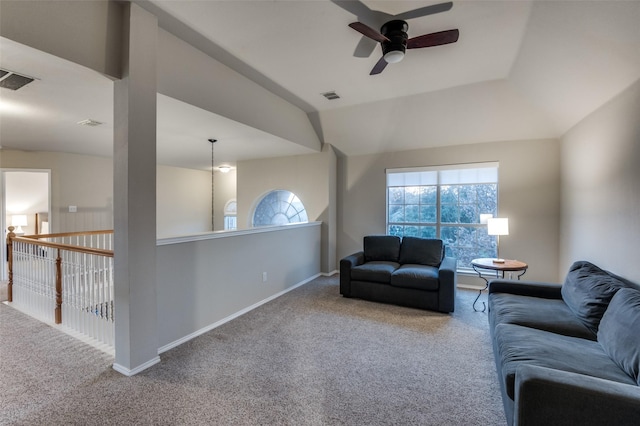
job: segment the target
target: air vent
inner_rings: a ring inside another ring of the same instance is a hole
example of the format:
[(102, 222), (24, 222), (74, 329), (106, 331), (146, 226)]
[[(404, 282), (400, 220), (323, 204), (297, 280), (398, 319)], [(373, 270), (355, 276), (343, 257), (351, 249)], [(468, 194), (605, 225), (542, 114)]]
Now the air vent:
[(104, 123), (95, 120), (89, 119), (85, 119), (76, 123), (79, 125), (94, 127), (98, 126), (103, 124)]
[(332, 91), (323, 93), (322, 94), (326, 99), (331, 100), (339, 99), (340, 97), (341, 96), (337, 95), (335, 91)]
[(0, 87), (12, 90), (17, 90), (30, 83), (35, 79), (8, 70), (0, 69)]

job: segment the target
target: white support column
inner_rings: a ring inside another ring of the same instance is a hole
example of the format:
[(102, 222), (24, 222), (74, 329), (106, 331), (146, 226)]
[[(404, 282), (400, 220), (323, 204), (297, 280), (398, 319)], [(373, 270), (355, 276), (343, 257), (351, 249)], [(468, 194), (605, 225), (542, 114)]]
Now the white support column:
[(115, 324), (115, 362), (113, 368), (126, 375), (133, 375), (160, 361), (157, 350), (158, 346), (156, 283), (156, 126), (157, 78), (157, 18), (136, 4), (129, 3), (124, 7), (122, 79), (115, 82), (114, 105), (114, 250)]

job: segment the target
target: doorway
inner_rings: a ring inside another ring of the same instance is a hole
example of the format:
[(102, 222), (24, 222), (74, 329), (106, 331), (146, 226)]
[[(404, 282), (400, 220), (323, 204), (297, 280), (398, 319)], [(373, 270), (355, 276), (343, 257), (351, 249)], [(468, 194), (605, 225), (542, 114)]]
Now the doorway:
[[(50, 170), (30, 169), (2, 169), (0, 175), (0, 211), (0, 224), (4, 231), (2, 235), (5, 241), (9, 226), (20, 224), (23, 235), (39, 234), (52, 232), (51, 221)], [(1, 250), (2, 267), (0, 273), (0, 280), (8, 280), (7, 248), (6, 244), (0, 244)]]

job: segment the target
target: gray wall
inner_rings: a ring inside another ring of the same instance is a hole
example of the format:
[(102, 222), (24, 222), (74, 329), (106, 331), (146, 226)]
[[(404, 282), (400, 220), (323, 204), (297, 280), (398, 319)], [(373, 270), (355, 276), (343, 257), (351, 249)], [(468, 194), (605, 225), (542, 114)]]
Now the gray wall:
[(123, 18), (123, 3), (106, 0), (95, 0), (91, 1), (0, 1), (0, 35), (10, 39), (87, 67), (115, 78), (120, 78), (122, 63), (121, 58)]
[(590, 115), (565, 135), (562, 141), (562, 208), (561, 271), (566, 271), (572, 262), (578, 260), (587, 260), (633, 281), (640, 282), (640, 271), (637, 266), (640, 254), (640, 80), (614, 99)]
[[(157, 283), (159, 344), (160, 348), (176, 345), (206, 330), (216, 323), (296, 285), (320, 273), (320, 223), (291, 226), (287, 229), (257, 230), (234, 232), (213, 235), (204, 240), (178, 243), (160, 240), (157, 249)], [(267, 272), (267, 281), (263, 282), (262, 273)]]
[[(529, 264), (527, 278), (548, 281), (556, 281), (558, 275), (560, 194), (560, 171), (559, 140), (535, 140), (531, 141), (511, 141), (438, 148), (339, 158), (338, 187), (338, 210), (337, 257), (342, 257), (362, 249), (362, 239), (365, 235), (385, 233), (386, 168), (393, 168), (440, 165), (493, 161), (499, 161), (499, 215), (510, 219), (510, 235), (500, 239), (500, 253), (502, 257), (521, 260)], [(475, 280), (467, 280), (469, 284), (476, 284)], [(461, 283), (466, 279), (460, 276)]]

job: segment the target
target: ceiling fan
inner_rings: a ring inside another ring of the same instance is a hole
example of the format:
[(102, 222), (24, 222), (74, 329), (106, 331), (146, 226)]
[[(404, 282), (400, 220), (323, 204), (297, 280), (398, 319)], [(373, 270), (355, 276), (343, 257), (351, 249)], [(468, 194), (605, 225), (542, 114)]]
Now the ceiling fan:
[(452, 2), (437, 4), (416, 9), (393, 16), (379, 11), (373, 11), (359, 1), (345, 1), (331, 0), (337, 5), (357, 15), (359, 20), (373, 21), (388, 20), (381, 27), (379, 32), (359, 21), (349, 24), (350, 27), (359, 32), (364, 36), (356, 49), (355, 56), (365, 57), (369, 56), (375, 45), (369, 49), (367, 45), (371, 40), (379, 42), (383, 51), (383, 55), (370, 72), (370, 75), (379, 74), (386, 68), (387, 64), (400, 62), (404, 57), (406, 49), (415, 49), (442, 45), (456, 42), (459, 37), (458, 29), (447, 30), (423, 35), (408, 39), (408, 25), (405, 20), (450, 10), (453, 6)]

